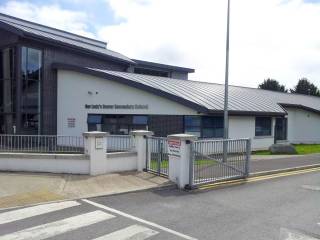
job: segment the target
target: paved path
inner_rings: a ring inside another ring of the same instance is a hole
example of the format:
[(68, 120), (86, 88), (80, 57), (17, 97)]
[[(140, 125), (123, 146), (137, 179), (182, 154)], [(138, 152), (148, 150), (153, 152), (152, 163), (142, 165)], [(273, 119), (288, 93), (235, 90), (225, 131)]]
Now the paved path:
[(320, 239), (320, 217), (319, 213), (320, 191), (320, 172), (311, 173), (262, 181), (216, 190), (191, 192), (191, 193), (175, 190), (158, 190), (126, 194), (73, 201), (67, 201), (17, 209), (0, 211), (0, 240), (33, 240), (50, 238), (50, 240), (108, 240), (113, 239), (120, 240), (133, 239), (140, 240), (147, 239), (154, 240), (167, 239), (232, 240), (246, 240), (250, 239), (269, 240), (313, 240)]
[(257, 172), (275, 170), (303, 166), (307, 165), (320, 164), (320, 154), (311, 154), (309, 155), (296, 155), (292, 156), (288, 155), (284, 156), (272, 156), (274, 155), (268, 156), (261, 156), (253, 155), (252, 158), (250, 165), (250, 172)]
[(71, 199), (114, 194), (147, 189), (169, 185), (168, 179), (160, 177), (147, 173), (128, 172), (102, 175), (98, 176), (60, 174), (47, 174), (25, 173), (16, 173), (0, 172), (0, 208), (19, 206), (44, 202), (59, 200)]

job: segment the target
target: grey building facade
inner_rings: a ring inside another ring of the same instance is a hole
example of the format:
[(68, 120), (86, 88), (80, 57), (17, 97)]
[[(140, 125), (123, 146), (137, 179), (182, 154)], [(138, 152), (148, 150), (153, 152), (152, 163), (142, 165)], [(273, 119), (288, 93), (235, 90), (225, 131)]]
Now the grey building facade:
[[(135, 59), (130, 58), (107, 48), (107, 43), (73, 34), (45, 26), (0, 14), (0, 134), (65, 135), (75, 136), (80, 135), (85, 131), (101, 130), (116, 134), (126, 134), (135, 129), (149, 129), (157, 136), (186, 132), (203, 138), (221, 138), (223, 134), (223, 122), (224, 85), (188, 80), (188, 73), (194, 73), (193, 69)], [(253, 138), (253, 149), (265, 149), (278, 140), (287, 140), (294, 143), (320, 143), (320, 98), (295, 94), (279, 93), (257, 89), (234, 86), (229, 86), (230, 138)]]
[(0, 60), (1, 97), (0, 118), (0, 133), (13, 134), (57, 134), (57, 70), (51, 66), (55, 63), (64, 64), (71, 64), (78, 67), (88, 67), (109, 70), (124, 72), (138, 72), (142, 74), (156, 75), (157, 76), (178, 77), (182, 79), (187, 79), (188, 73), (195, 71), (192, 69), (182, 68), (173, 66), (137, 60), (133, 60), (119, 53), (107, 49), (107, 43), (87, 38), (52, 28), (23, 20), (6, 15), (0, 13), (0, 49), (1, 53)]

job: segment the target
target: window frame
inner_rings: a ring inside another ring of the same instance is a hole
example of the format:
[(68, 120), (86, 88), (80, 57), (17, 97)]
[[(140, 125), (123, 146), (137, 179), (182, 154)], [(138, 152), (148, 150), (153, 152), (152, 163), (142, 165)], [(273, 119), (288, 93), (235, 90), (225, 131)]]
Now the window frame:
[[(218, 139), (223, 138), (223, 132), (224, 126), (223, 116), (202, 116), (202, 123), (201, 136), (204, 138), (214, 138)], [(213, 134), (213, 136), (208, 137), (204, 137), (204, 131), (207, 130), (211, 130)], [(205, 124), (205, 119), (210, 119), (211, 123), (209, 124)], [(219, 136), (218, 131), (219, 129), (223, 131), (221, 133)], [(219, 126), (220, 126), (219, 122), (220, 120), (222, 124), (220, 128)]]
[[(270, 116), (256, 116), (255, 119), (255, 137), (272, 137), (273, 135), (273, 118)], [(260, 130), (258, 131), (257, 127), (263, 128), (266, 126), (259, 126), (257, 125), (258, 121), (256, 120), (260, 119), (262, 119), (270, 121), (270, 129), (264, 130), (266, 129)], [(268, 133), (267, 134), (263, 133), (265, 132), (268, 131)]]
[[(96, 129), (95, 128), (94, 126), (101, 125), (103, 131), (105, 131), (109, 132), (114, 135), (129, 135), (130, 131), (135, 130), (144, 129), (148, 129), (149, 119), (149, 115), (143, 114), (106, 114), (88, 113), (87, 116), (87, 122), (88, 130), (92, 129)], [(147, 123), (145, 124), (134, 124), (133, 121), (134, 117), (146, 117), (147, 119)], [(94, 116), (100, 115), (102, 119), (101, 118), (101, 123), (97, 123), (97, 124), (88, 122), (89, 118), (92, 115), (96, 115)], [(114, 121), (107, 123), (109, 122), (105, 119), (109, 119), (108, 118), (113, 120)], [(104, 126), (108, 126), (108, 130), (106, 127)], [(110, 129), (114, 129), (115, 130), (110, 130)]]
[[(223, 138), (223, 126), (224, 122), (223, 120), (223, 116), (219, 115), (204, 115), (206, 116), (198, 115), (185, 115), (184, 118), (184, 132), (189, 134), (193, 134), (196, 135), (201, 138), (204, 138), (204, 130), (211, 130), (213, 136), (207, 137), (205, 138), (218, 139)], [(187, 124), (186, 118), (188, 117), (195, 117), (199, 118), (200, 123), (197, 125)], [(199, 128), (199, 131), (187, 131), (188, 126), (190, 128), (194, 127), (195, 128)], [(218, 121), (222, 121), (222, 127), (220, 128), (216, 126), (219, 126)], [(210, 124), (205, 123), (206, 118), (210, 120)], [(218, 133), (218, 129), (222, 129), (222, 134), (216, 134)], [(215, 119), (219, 118), (219, 120)]]
[[(10, 81), (11, 86), (10, 87), (11, 94), (10, 105), (10, 109), (9, 111), (5, 110), (4, 103), (1, 104), (0, 109), (0, 133), (3, 134), (10, 134), (15, 133), (14, 127), (18, 126), (17, 125), (17, 103), (18, 99), (17, 90), (18, 85), (17, 70), (18, 63), (17, 58), (18, 49), (17, 44), (7, 44), (0, 47), (0, 53), (1, 51), (0, 57), (2, 58), (2, 52), (6, 50), (7, 50), (11, 51), (11, 55), (9, 52), (10, 62), (10, 77), (8, 78), (4, 78), (3, 74), (0, 78), (0, 81), (3, 86), (6, 81)], [(7, 117), (11, 117), (12, 121), (9, 125), (11, 124), (10, 128), (5, 124), (5, 120)], [(2, 72), (4, 70), (1, 65)], [(1, 64), (4, 62), (1, 59)]]
[[(38, 125), (37, 134), (40, 135), (42, 131), (42, 107), (43, 94), (42, 94), (44, 70), (44, 52), (43, 48), (40, 48), (31, 44), (19, 44), (19, 50), (20, 54), (18, 56), (20, 57), (19, 62), (20, 67), (19, 65), (18, 73), (20, 81), (20, 87), (21, 95), (18, 100), (19, 101), (21, 118), (20, 121), (21, 121), (20, 125), (22, 131), (27, 131), (28, 133), (28, 128), (24, 128), (23, 125), (24, 125), (23, 120), (23, 115), (30, 114), (35, 114), (35, 112), (29, 109), (24, 108), (25, 105), (24, 105), (28, 98), (26, 97), (24, 102), (23, 95), (23, 87), (27, 82), (26, 86), (28, 90), (28, 82), (38, 82), (38, 96), (37, 103), (38, 105), (36, 113), (38, 116)], [(27, 62), (28, 54), (28, 49), (31, 49), (39, 51), (40, 61), (39, 60), (40, 65), (39, 80), (29, 79), (27, 74), (25, 79), (23, 76), (23, 48), (26, 48), (26, 61), (25, 63), (27, 69), (28, 65), (28, 60)], [(35, 129), (31, 129), (32, 132)]]

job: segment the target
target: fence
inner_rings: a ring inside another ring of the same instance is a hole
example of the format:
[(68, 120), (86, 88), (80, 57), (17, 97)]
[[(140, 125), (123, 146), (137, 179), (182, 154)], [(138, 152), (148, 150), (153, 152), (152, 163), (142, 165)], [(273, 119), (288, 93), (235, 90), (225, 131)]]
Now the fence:
[[(251, 143), (249, 139), (237, 139), (235, 140), (202, 140), (196, 141), (192, 144), (191, 149), (190, 173), (191, 185), (195, 185), (205, 183), (238, 178), (244, 178), (248, 176), (249, 172), (249, 162), (251, 147)], [(226, 157), (224, 157), (224, 147), (226, 147), (227, 152)]]
[(19, 152), (42, 153), (84, 153), (84, 142), (83, 137), (73, 136), (66, 136), (44, 135), (0, 135), (0, 152)]
[(168, 149), (167, 138), (159, 137), (147, 137), (147, 155), (146, 170), (157, 174), (160, 175), (168, 176), (169, 172), (169, 160)]
[(134, 146), (132, 136), (128, 135), (109, 135), (107, 138), (107, 152), (124, 152), (131, 151)]

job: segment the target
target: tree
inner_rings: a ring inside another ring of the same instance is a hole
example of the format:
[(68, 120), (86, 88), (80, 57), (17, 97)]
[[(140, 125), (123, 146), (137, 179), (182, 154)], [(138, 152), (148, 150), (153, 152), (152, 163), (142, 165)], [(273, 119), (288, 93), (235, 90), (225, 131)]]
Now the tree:
[(285, 87), (285, 86), (280, 84), (277, 80), (268, 78), (269, 79), (264, 80), (264, 82), (258, 85), (260, 86), (257, 86), (261, 89), (269, 90), (274, 91), (284, 92), (288, 92), (288, 91)]
[(312, 83), (306, 78), (300, 78), (296, 86), (292, 89), (290, 89), (291, 93), (296, 93), (315, 96), (320, 96), (320, 90)]

